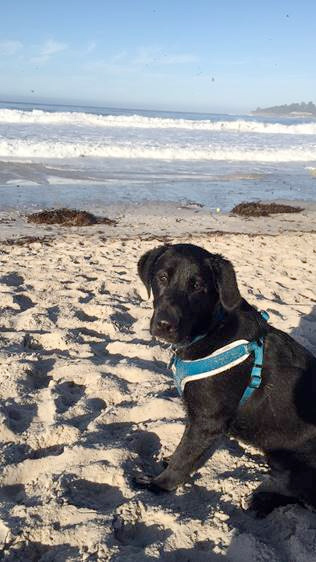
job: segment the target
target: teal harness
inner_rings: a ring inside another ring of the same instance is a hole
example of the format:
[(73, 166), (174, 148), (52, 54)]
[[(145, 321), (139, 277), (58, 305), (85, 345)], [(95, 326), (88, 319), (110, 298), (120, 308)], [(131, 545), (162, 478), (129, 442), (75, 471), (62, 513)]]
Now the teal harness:
[[(244, 392), (240, 401), (240, 405), (243, 405), (252, 395), (254, 391), (260, 387), (262, 379), (261, 373), (263, 364), (264, 340), (262, 336), (258, 341), (239, 340), (227, 345), (208, 356), (197, 360), (184, 360), (179, 358), (175, 353), (170, 364), (176, 386), (180, 395), (182, 395), (186, 383), (210, 377), (226, 371), (243, 362), (252, 354), (254, 355), (254, 364), (251, 373), (249, 383)], [(269, 317), (267, 312), (261, 312), (263, 318), (268, 321)]]

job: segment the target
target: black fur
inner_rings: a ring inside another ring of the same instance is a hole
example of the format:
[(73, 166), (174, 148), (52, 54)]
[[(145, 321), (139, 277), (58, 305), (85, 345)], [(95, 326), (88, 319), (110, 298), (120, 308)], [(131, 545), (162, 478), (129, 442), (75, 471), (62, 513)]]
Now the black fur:
[[(263, 517), (277, 507), (294, 501), (316, 507), (316, 359), (305, 349), (288, 335), (270, 326), (256, 309), (240, 296), (232, 263), (222, 257), (190, 244), (177, 244), (172, 246), (163, 246), (146, 253), (139, 261), (139, 273), (149, 292), (153, 291), (154, 311), (151, 323), (151, 333), (167, 341), (177, 344), (189, 343), (196, 335), (208, 333), (203, 339), (187, 347), (179, 347), (179, 355), (186, 360), (200, 358), (237, 339), (255, 340), (264, 336), (264, 362), (261, 386), (242, 408), (239, 403), (244, 390), (248, 384), (253, 363), (253, 357), (225, 373), (186, 384), (183, 397), (187, 412), (187, 421), (183, 437), (164, 470), (156, 477), (138, 476), (136, 483), (156, 491), (171, 491), (187, 480), (190, 474), (211, 455), (222, 435), (232, 436), (263, 450), (271, 469), (271, 477), (267, 484), (261, 485), (251, 498), (250, 507)], [(225, 310), (224, 319), (214, 323), (220, 305)]]

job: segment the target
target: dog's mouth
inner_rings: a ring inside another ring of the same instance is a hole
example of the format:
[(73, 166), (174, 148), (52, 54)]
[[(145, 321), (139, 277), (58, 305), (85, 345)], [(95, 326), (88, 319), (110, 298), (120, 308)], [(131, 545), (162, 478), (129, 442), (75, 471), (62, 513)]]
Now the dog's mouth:
[(184, 345), (190, 341), (189, 337), (184, 338), (177, 335), (155, 333), (151, 332), (152, 336), (156, 339), (163, 342), (176, 345), (177, 344), (182, 344)]
[(155, 329), (151, 329), (150, 332), (152, 336), (156, 339), (161, 340), (161, 341), (173, 344), (179, 343), (181, 340), (180, 336), (177, 334), (169, 332), (165, 332), (160, 330)]

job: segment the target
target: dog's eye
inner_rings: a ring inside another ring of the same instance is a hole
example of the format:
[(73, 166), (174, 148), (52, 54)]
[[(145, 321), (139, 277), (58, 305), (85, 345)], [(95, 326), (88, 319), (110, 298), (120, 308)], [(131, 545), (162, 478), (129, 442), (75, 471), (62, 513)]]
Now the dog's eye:
[(162, 284), (166, 284), (168, 281), (168, 277), (166, 273), (162, 273), (158, 275), (159, 280)]
[(197, 279), (193, 280), (192, 281), (192, 286), (193, 290), (198, 290), (202, 288), (203, 288), (203, 282), (201, 280)]

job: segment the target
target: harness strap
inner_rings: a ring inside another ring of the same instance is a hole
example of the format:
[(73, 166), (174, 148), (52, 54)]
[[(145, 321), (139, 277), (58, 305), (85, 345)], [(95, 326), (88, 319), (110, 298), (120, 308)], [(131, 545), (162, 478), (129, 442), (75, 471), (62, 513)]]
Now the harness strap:
[[(252, 352), (254, 355), (254, 364), (251, 372), (250, 381), (244, 392), (240, 401), (240, 406), (244, 405), (247, 400), (251, 397), (255, 389), (260, 387), (262, 380), (261, 374), (263, 363), (264, 339), (261, 338), (257, 341), (248, 342), (247, 340), (240, 340), (233, 342), (214, 352), (209, 356), (195, 360), (182, 360), (174, 354), (169, 365), (173, 373), (174, 380), (180, 395), (182, 395), (186, 383), (191, 381), (213, 376), (226, 371), (246, 360)], [(263, 319), (268, 321), (269, 317), (267, 312), (261, 312)]]
[[(240, 406), (244, 405), (247, 400), (251, 397), (254, 391), (260, 387), (262, 380), (262, 375), (261, 375), (263, 364), (264, 343), (264, 339), (260, 338), (254, 349), (254, 365), (252, 369), (251, 374), (250, 381), (243, 394), (239, 404)], [(265, 321), (269, 321), (269, 314), (265, 311), (261, 311), (261, 315)]]
[(251, 397), (254, 391), (260, 387), (262, 380), (261, 372), (263, 365), (263, 353), (264, 347), (263, 343), (263, 338), (260, 338), (259, 342), (256, 345), (254, 349), (254, 365), (252, 369), (251, 374), (250, 381), (243, 394), (239, 404), (240, 406), (244, 405), (247, 400)]

